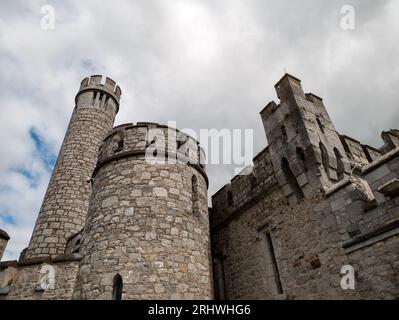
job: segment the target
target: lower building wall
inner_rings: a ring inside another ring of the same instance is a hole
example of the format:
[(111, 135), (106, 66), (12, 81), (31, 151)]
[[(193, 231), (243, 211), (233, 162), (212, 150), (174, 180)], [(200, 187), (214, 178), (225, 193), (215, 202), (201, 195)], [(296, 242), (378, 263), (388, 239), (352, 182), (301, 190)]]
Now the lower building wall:
[[(0, 271), (0, 278), (2, 281), (3, 288), (9, 283), (11, 282), (9, 293), (5, 295), (0, 295), (0, 300), (40, 300), (57, 299), (61, 300), (66, 299), (71, 299), (73, 293), (79, 261), (63, 261), (65, 262), (49, 263), (43, 263), (31, 265), (10, 266)], [(39, 282), (46, 276), (52, 277), (54, 274), (54, 286), (51, 285), (51, 279), (49, 283), (50, 285), (46, 290), (39, 292), (35, 291)]]
[(399, 299), (399, 236), (397, 235), (363, 248), (352, 252), (348, 254), (349, 262), (354, 268), (356, 273), (356, 277), (355, 290), (361, 299)]
[[(278, 189), (250, 208), (237, 214), (235, 218), (224, 224), (212, 229), (212, 245), (215, 258), (215, 290), (219, 298), (232, 299), (355, 299), (359, 298), (372, 299), (394, 299), (399, 297), (398, 264), (399, 266), (398, 236), (393, 236), (351, 252), (347, 253), (340, 236), (337, 220), (331, 209), (330, 201), (322, 196), (306, 199), (295, 205), (289, 205)], [(354, 266), (355, 273), (355, 290), (341, 288), (341, 268), (346, 265)], [(222, 297), (219, 291), (224, 291)]]

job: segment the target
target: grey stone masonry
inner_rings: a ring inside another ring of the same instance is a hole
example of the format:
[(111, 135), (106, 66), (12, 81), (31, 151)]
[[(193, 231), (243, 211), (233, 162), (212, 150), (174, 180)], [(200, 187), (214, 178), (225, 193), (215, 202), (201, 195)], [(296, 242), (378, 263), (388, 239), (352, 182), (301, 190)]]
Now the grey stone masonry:
[(48, 186), (25, 257), (30, 258), (48, 255), (55, 255), (64, 253), (68, 237), (78, 232), (83, 228), (88, 207), (91, 190), (90, 178), (97, 161), (99, 147), (105, 137), (112, 129), (115, 116), (118, 110), (121, 91), (113, 80), (106, 78), (105, 85), (101, 83), (102, 76), (92, 76), (83, 80), (75, 100), (76, 104)]
[[(215, 297), (221, 299), (399, 299), (399, 199), (399, 165), (398, 130), (392, 129), (381, 134), (385, 144), (380, 148), (370, 147), (337, 132), (321, 99), (313, 94), (305, 94), (298, 78), (286, 74), (275, 86), (280, 103), (271, 102), (260, 112), (269, 145), (254, 158), (254, 168), (249, 176), (236, 176), (212, 197), (211, 228)], [(341, 286), (341, 268), (348, 265), (353, 267), (355, 274), (355, 290), (344, 290)]]
[(156, 156), (174, 157), (176, 148), (168, 148), (162, 142), (174, 143), (166, 137), (174, 132), (163, 126), (151, 123), (139, 123), (135, 125), (129, 124), (117, 127), (105, 140), (100, 152), (99, 161), (93, 176), (93, 192), (85, 228), (82, 237), (81, 252), (83, 256), (78, 273), (74, 298), (79, 299), (112, 299), (114, 277), (119, 277), (123, 282), (122, 299), (212, 299), (212, 281), (210, 259), (210, 243), (207, 198), (207, 177), (198, 156), (201, 152), (197, 142), (188, 136), (182, 137), (186, 147), (179, 148), (178, 154), (187, 157), (188, 163), (179, 158), (162, 160), (145, 154), (149, 143), (155, 139), (158, 145)]
[(3, 255), (9, 239), (11, 238), (9, 236), (4, 230), (0, 229), (0, 262), (1, 260)]

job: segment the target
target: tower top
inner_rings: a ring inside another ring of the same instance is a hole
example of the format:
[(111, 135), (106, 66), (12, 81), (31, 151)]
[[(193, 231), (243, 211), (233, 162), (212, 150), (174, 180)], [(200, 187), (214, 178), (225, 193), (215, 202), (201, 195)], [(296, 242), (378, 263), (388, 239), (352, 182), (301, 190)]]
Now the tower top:
[(112, 78), (105, 77), (105, 81), (102, 81), (103, 77), (102, 75), (93, 75), (82, 79), (79, 90), (76, 96), (75, 101), (76, 101), (79, 94), (86, 91), (101, 91), (109, 95), (115, 102), (119, 109), (119, 103), (122, 93), (120, 88)]
[(0, 230), (0, 238), (8, 241), (10, 238), (7, 232), (1, 229)]

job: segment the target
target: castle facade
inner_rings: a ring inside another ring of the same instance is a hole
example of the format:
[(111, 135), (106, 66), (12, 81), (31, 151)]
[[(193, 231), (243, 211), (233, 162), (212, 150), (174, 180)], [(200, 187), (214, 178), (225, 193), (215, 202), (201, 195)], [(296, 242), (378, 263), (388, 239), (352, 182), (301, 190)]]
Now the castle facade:
[[(0, 261), (0, 299), (357, 299), (398, 299), (399, 292), (399, 130), (393, 129), (381, 133), (385, 144), (380, 148), (374, 148), (337, 132), (320, 97), (304, 92), (299, 79), (287, 74), (275, 86), (280, 103), (271, 102), (260, 112), (269, 145), (256, 156), (250, 174), (236, 176), (212, 197), (212, 208), (208, 210), (207, 199), (208, 179), (204, 164), (204, 152), (195, 139), (173, 128), (153, 123), (124, 124), (113, 128), (114, 119), (119, 109), (121, 90), (112, 79), (92, 76), (83, 80), (75, 100), (75, 107), (28, 246), (17, 261)], [(4, 251), (9, 237), (5, 231), (0, 230), (0, 258)], [(176, 161), (157, 161), (160, 153)], [(156, 147), (150, 158), (148, 152), (152, 145)]]

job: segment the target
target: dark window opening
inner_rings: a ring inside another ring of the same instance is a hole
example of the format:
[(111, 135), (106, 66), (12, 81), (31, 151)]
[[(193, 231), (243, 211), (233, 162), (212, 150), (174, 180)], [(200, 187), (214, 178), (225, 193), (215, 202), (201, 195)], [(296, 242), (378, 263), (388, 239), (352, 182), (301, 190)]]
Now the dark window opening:
[(301, 148), (299, 147), (296, 149), (297, 157), (300, 161), (305, 172), (309, 171), (308, 170), (306, 161), (305, 156), (304, 150)]
[(193, 214), (199, 213), (198, 212), (199, 208), (198, 207), (198, 186), (198, 181), (196, 176), (194, 175), (193, 175), (191, 180), (192, 194), (192, 210)]
[(342, 159), (342, 155), (341, 154), (337, 148), (334, 148), (334, 151), (337, 163), (337, 172), (338, 180), (342, 180), (344, 177), (344, 173), (345, 169), (344, 168), (344, 164)]
[(124, 148), (124, 144), (125, 132), (123, 130), (119, 130), (121, 131), (118, 131), (118, 144), (117, 149), (118, 151), (123, 149)]
[(123, 281), (121, 276), (118, 274), (114, 277), (113, 284), (113, 288), (112, 299), (115, 300), (121, 300), (122, 298)]
[(282, 158), (281, 165), (281, 167), (287, 181), (298, 200), (304, 198), (304, 194), (295, 177), (290, 167), (287, 159), (286, 158)]
[(329, 179), (330, 179), (330, 168), (329, 157), (328, 152), (326, 148), (322, 142), (320, 142), (319, 145), (320, 151), (321, 149), (322, 163), (323, 165), (326, 173)]
[(92, 104), (94, 105), (94, 103), (97, 97), (97, 93), (99, 92), (95, 91), (94, 91)]
[(324, 130), (324, 126), (322, 124), (320, 119), (318, 118), (316, 118), (317, 123), (321, 132), (324, 133), (325, 131)]
[(215, 271), (214, 275), (215, 287), (215, 299), (218, 300), (225, 300), (226, 298), (225, 274), (224, 269), (224, 261), (223, 256), (217, 256), (214, 261)]
[(266, 245), (271, 262), (274, 277), (277, 291), (278, 295), (283, 293), (283, 289), (279, 270), (276, 257), (275, 250), (270, 232), (271, 231), (265, 230), (264, 233), (264, 240), (266, 243)]
[(233, 203), (233, 196), (231, 191), (227, 191), (227, 196), (228, 206), (231, 206)]
[(250, 177), (250, 181), (251, 189), (255, 188), (257, 184), (257, 180), (256, 176), (252, 173)]
[(287, 141), (288, 139), (287, 131), (285, 126), (283, 126), (285, 125), (281, 126), (281, 130), (283, 141)]

